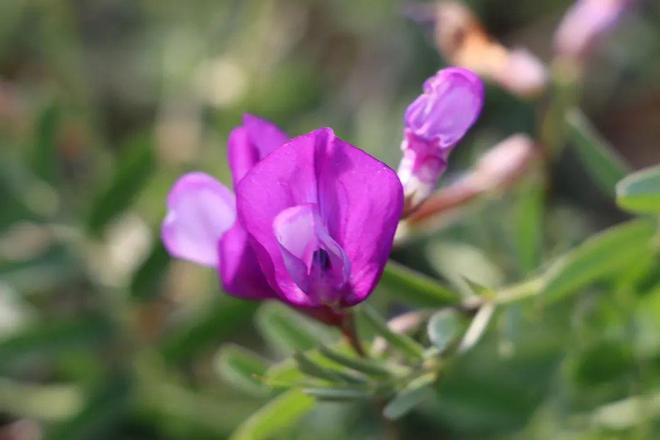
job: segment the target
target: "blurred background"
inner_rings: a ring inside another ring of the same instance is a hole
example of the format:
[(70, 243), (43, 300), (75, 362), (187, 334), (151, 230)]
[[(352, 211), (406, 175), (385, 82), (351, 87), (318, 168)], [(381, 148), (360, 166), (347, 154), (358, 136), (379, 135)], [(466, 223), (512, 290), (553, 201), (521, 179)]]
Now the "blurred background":
[[(75, 439), (226, 439), (241, 422), (269, 399), (269, 393), (247, 393), (224, 376), (215, 353), (230, 341), (276, 361), (287, 353), (273, 348), (259, 318), (259, 305), (222, 295), (214, 272), (170, 259), (158, 241), (169, 185), (186, 170), (204, 170), (228, 184), (226, 136), (246, 111), (273, 120), (293, 136), (329, 125), (343, 138), (394, 166), (399, 161), (403, 110), (421, 91), (422, 82), (447, 62), (438, 53), (430, 23), (413, 19), (410, 4), (392, 0), (1, 0), (0, 5), (0, 440)], [(649, 391), (660, 384), (660, 294), (652, 275), (639, 290), (596, 285), (572, 300), (549, 308), (513, 306), (501, 313), (481, 344), (451, 367), (439, 385), (438, 396), (400, 421), (400, 438), (657, 438), (660, 433), (660, 394), (648, 405), (631, 404), (599, 418), (605, 405)], [(450, 283), (462, 274), (491, 287), (517, 282), (592, 233), (627, 217), (586, 175), (573, 150), (568, 147), (546, 164), (550, 177), (536, 210), (528, 214), (532, 186), (524, 183), (482, 199), (433, 232), (396, 249), (394, 259)], [(660, 3), (640, 1), (594, 51), (585, 67), (579, 105), (595, 126), (635, 169), (660, 160)], [(525, 47), (550, 65), (553, 56), (552, 35), (570, 0), (476, 0), (467, 2), (489, 33), (507, 47)], [(490, 83), (485, 108), (478, 125), (455, 152), (444, 185), (474, 163), (483, 151), (513, 133), (524, 132), (537, 139), (539, 119), (550, 98), (522, 99)], [(323, 403), (275, 437), (285, 439), (384, 439), (388, 429), (369, 404)], [(521, 255), (514, 242), (522, 216), (539, 232), (538, 247)], [(373, 294), (374, 303), (390, 314), (407, 307), (382, 289)]]

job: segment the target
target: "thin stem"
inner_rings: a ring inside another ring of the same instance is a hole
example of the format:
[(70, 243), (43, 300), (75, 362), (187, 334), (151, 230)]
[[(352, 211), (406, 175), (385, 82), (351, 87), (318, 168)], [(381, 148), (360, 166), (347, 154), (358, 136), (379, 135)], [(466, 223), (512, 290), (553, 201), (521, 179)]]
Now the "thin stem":
[(342, 333), (349, 343), (350, 345), (357, 354), (362, 357), (367, 357), (367, 355), (357, 333), (354, 314), (350, 311), (345, 314), (341, 323), (341, 329)]
[(537, 278), (515, 285), (500, 291), (493, 301), (497, 304), (505, 304), (518, 301), (523, 300), (536, 295), (542, 291), (543, 283), (543, 278)]

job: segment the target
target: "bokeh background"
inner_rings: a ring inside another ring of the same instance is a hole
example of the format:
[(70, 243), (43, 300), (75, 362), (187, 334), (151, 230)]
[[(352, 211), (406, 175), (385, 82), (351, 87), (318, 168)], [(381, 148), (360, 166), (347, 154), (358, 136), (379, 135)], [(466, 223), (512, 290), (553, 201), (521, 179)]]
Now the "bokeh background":
[[(1, 0), (0, 5), (0, 440), (74, 439), (223, 439), (270, 397), (238, 389), (221, 371), (215, 354), (224, 343), (233, 342), (277, 361), (287, 353), (273, 348), (259, 321), (259, 305), (222, 295), (214, 272), (168, 258), (158, 238), (169, 186), (183, 171), (202, 170), (230, 183), (225, 155), (227, 134), (246, 111), (272, 120), (294, 135), (322, 126), (331, 126), (342, 137), (394, 166), (399, 161), (403, 110), (420, 91), (422, 82), (445, 63), (436, 50), (430, 28), (408, 19), (406, 2), (389, 0)], [(638, 289), (592, 286), (577, 298), (549, 308), (513, 306), (502, 312), (480, 345), (454, 364), (440, 383), (437, 397), (399, 422), (399, 438), (650, 438), (660, 435), (660, 395), (642, 405), (636, 401), (607, 413), (602, 406), (652, 392), (660, 384), (660, 293), (652, 276)], [(532, 227), (541, 232), (538, 253), (520, 258), (513, 242), (529, 196), (525, 185), (492, 195), (461, 212), (446, 226), (395, 251), (398, 261), (449, 282), (465, 276), (493, 287), (518, 281), (594, 232), (627, 217), (587, 176), (570, 147), (548, 164), (550, 179)], [(660, 160), (660, 3), (650, 0), (639, 3), (593, 53), (586, 67), (580, 105), (596, 127), (635, 169)], [(547, 63), (553, 58), (551, 35), (570, 1), (476, 0), (468, 2), (492, 35), (509, 46), (525, 46)], [(548, 98), (522, 100), (491, 84), (481, 121), (456, 151), (443, 184), (449, 183), (491, 146), (515, 131), (537, 136), (539, 115)], [(278, 435), (283, 439), (380, 439), (392, 434), (371, 405), (364, 403), (324, 403)], [(373, 301), (389, 314), (406, 308), (380, 289)]]

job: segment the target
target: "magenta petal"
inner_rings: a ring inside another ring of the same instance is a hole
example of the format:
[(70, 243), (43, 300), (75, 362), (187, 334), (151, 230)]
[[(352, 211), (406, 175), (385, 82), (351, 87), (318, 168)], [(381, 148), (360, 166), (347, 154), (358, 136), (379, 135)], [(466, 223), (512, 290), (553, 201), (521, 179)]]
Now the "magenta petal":
[(191, 172), (179, 178), (169, 193), (167, 202), (168, 212), (162, 226), (162, 239), (166, 248), (172, 256), (191, 261), (206, 266), (215, 267), (218, 263), (217, 245), (221, 237), (234, 224), (236, 217), (235, 198), (231, 191), (212, 177), (204, 173), (198, 172)]
[(288, 140), (288, 136), (274, 124), (265, 120), (249, 114), (245, 114), (243, 118), (243, 124), (233, 129), (229, 135), (228, 144), (228, 158), (233, 177), (234, 187), (251, 168), (276, 148), (283, 144)]
[[(316, 291), (303, 291), (293, 278), (282, 251), (284, 241), (290, 254), (302, 261), (311, 271), (313, 264), (303, 260), (310, 258), (302, 243), (308, 241), (276, 236), (275, 223), (278, 215), (289, 208), (304, 205), (318, 205), (318, 212), (331, 241), (326, 241), (321, 232), (316, 231), (318, 242), (327, 247), (328, 256), (317, 254), (317, 264), (330, 262), (330, 268), (334, 264), (331, 260), (345, 254), (350, 272), (346, 286), (333, 293), (341, 305), (350, 305), (365, 299), (374, 287), (388, 258), (397, 224), (402, 210), (403, 198), (401, 185), (394, 171), (376, 159), (336, 137), (331, 129), (321, 129), (295, 139), (277, 149), (252, 169), (239, 184), (237, 191), (237, 204), (240, 220), (250, 235), (261, 266), (271, 286), (276, 287), (285, 301), (302, 306), (323, 306), (329, 297), (319, 297)], [(335, 242), (339, 250), (328, 251)], [(281, 231), (284, 227), (280, 224), (277, 228)]]
[(248, 242), (248, 235), (238, 221), (231, 229), (224, 234), (220, 241), (219, 250), (220, 261), (219, 270), (221, 280), (224, 290), (235, 296), (248, 299), (263, 299), (276, 297), (275, 293), (266, 280), (258, 264), (254, 252)]
[(321, 216), (328, 222), (328, 231), (345, 252), (351, 265), (349, 282), (351, 288), (342, 300), (343, 305), (352, 305), (362, 301), (371, 293), (380, 277), (390, 254), (396, 229), (402, 213), (403, 205), (403, 192), (400, 180), (394, 170), (361, 150), (332, 135), (331, 139), (319, 151), (316, 158), (316, 164), (318, 175), (318, 187)]

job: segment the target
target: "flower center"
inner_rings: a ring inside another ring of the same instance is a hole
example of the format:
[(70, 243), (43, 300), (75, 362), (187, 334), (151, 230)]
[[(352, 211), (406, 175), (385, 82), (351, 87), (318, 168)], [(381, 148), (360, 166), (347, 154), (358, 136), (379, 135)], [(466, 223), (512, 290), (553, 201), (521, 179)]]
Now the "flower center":
[(336, 304), (339, 300), (350, 275), (350, 262), (341, 246), (330, 236), (316, 204), (305, 204), (288, 208), (279, 213), (274, 220), (273, 229), (281, 250), (286, 269), (294, 282), (304, 293), (321, 304), (332, 305)]

